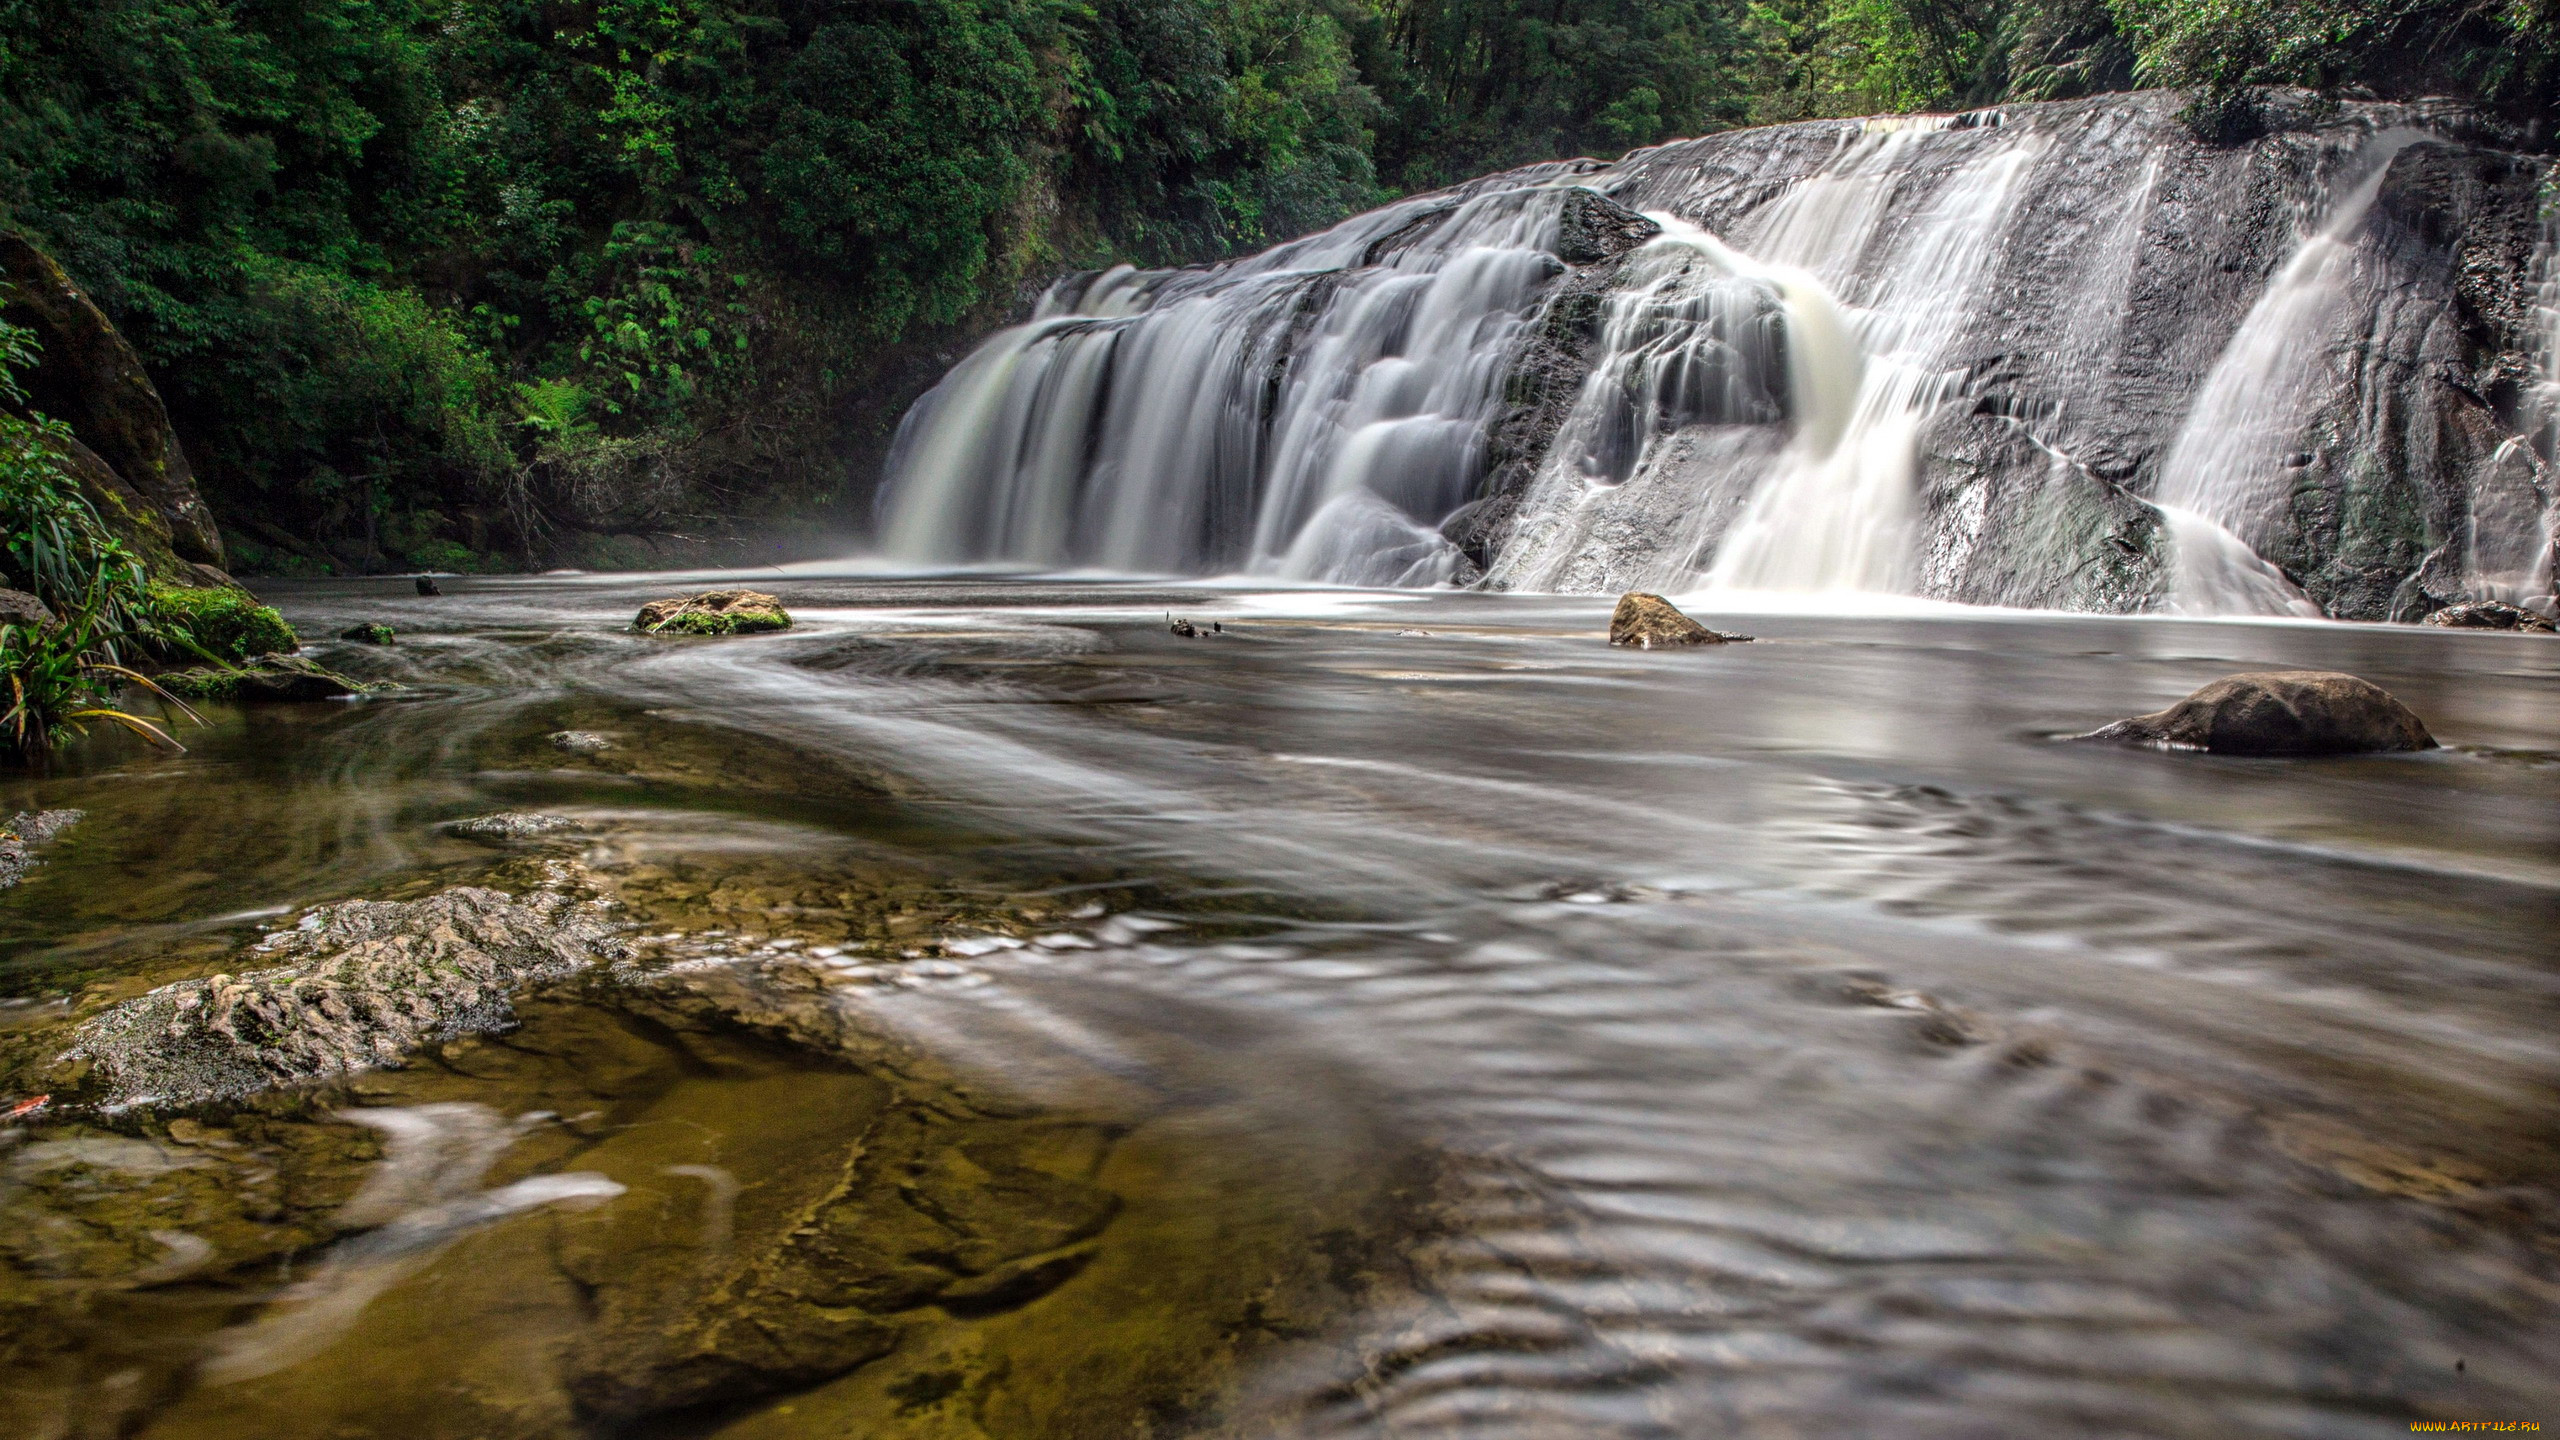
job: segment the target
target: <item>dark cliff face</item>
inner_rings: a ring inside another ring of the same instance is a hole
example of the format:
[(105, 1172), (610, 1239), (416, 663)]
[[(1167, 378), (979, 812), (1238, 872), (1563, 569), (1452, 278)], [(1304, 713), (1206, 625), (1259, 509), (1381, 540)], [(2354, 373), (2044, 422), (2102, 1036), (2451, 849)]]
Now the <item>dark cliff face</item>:
[(39, 365), (25, 380), (31, 409), (68, 424), (74, 437), (62, 459), (110, 526), (123, 533), (155, 571), (174, 573), (194, 565), (217, 566), (224, 560), (219, 530), (200, 494), (159, 395), (131, 346), (55, 261), (21, 236), (0, 230), (0, 276), (8, 284), (5, 318), (33, 331), (40, 346)]
[[(1870, 305), (1948, 221), (1941, 198), (1995, 154), (2017, 154), (2026, 168), (2006, 198), (1961, 322), (1928, 362), (1955, 377), (1919, 433), (1915, 591), (1948, 600), (2122, 611), (2165, 604), (2168, 580), (2155, 498), (2170, 453), (2228, 346), (2360, 164), (2405, 130), (2426, 135), (2395, 154), (2362, 222), (2346, 232), (2352, 267), (2324, 321), (2291, 338), (2302, 362), (2282, 397), (2289, 436), (2231, 528), (2330, 615), (2411, 620), (2479, 588), (2482, 570), (2522, 568), (2550, 522), (2551, 458), (2514, 439), (2530, 425), (2525, 397), (2540, 360), (2532, 301), (2547, 158), (2508, 150), (2460, 112), (2276, 97), (2262, 131), (2231, 145), (2200, 139), (2180, 117), (2181, 95), (2160, 92), (2006, 108), (1961, 120), (1866, 177), (1879, 211), (1856, 254), (1824, 274), (1846, 304)], [(1766, 442), (1699, 433), (1685, 442), (1701, 453), (1746, 453), (1748, 464), (1666, 463), (1603, 495), (1580, 495), (1582, 548), (1540, 572), (1559, 589), (1665, 584), (1707, 565), (1773, 456)], [(1583, 181), (1631, 208), (1688, 219), (1744, 250), (1762, 254), (1784, 197), (1837, 168), (1866, 130), (1853, 120), (1734, 132), (1639, 153)], [(2547, 550), (2534, 594), (2551, 594)]]

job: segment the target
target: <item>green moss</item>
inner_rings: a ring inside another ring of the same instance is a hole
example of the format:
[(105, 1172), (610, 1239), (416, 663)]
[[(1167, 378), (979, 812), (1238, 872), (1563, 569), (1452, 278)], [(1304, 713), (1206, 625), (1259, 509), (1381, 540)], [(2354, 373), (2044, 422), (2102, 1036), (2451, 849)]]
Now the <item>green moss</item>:
[(195, 588), (155, 584), (149, 595), (153, 620), (165, 627), (182, 630), (206, 651), (229, 660), (243, 660), (266, 654), (288, 653), (298, 648), (298, 638), (277, 610), (259, 603), (245, 591), (234, 588)]
[(745, 611), (717, 613), (693, 611), (678, 614), (654, 629), (651, 633), (714, 636), (771, 632), (789, 628), (792, 622), (786, 614), (778, 611)]
[(387, 646), (394, 644), (396, 632), (392, 626), (378, 623), (363, 623), (350, 628), (340, 634), (341, 639), (374, 645)]

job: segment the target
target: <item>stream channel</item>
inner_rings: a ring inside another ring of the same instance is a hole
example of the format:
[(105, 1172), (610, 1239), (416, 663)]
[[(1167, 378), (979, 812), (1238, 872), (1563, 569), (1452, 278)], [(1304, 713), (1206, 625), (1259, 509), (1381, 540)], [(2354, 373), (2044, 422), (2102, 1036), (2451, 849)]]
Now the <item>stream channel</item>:
[[(0, 809), (86, 811), (0, 906), (0, 1099), (34, 1090), (82, 1016), (168, 981), (256, 967), (239, 949), (319, 903), (548, 886), (608, 902), (629, 954), (518, 996), (515, 1028), (435, 1043), (399, 1067), (187, 1110), (40, 1111), (0, 1134), (0, 1422), (9, 1437), (682, 1437), (2407, 1435), (2412, 1419), (2560, 1421), (2560, 641), (2401, 627), (1910, 609), (1892, 614), (1701, 613), (1758, 641), (1686, 652), (1610, 649), (1604, 600), (992, 577), (893, 579), (816, 568), (735, 578), (781, 595), (800, 623), (783, 635), (666, 641), (627, 633), (634, 607), (710, 577), (461, 579), (423, 600), (403, 580), (276, 584), (267, 593), (307, 637), (388, 621), (396, 646), (314, 643), (315, 658), (404, 687), (362, 702), (210, 711), (180, 756), (97, 742), (66, 772), (0, 783)], [(2241, 760), (2062, 743), (2228, 673), (2348, 669), (2406, 700), (2446, 748), (2370, 759)], [(573, 823), (495, 846), (445, 828), (499, 810)]]

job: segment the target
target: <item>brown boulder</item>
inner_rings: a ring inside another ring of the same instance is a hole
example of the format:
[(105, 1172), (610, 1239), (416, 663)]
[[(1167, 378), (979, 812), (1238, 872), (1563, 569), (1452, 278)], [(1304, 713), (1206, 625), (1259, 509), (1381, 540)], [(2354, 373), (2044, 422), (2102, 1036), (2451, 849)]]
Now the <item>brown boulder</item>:
[(1659, 595), (1643, 592), (1630, 592), (1621, 597), (1612, 616), (1608, 643), (1649, 649), (1658, 646), (1717, 644), (1747, 641), (1752, 637), (1718, 632), (1696, 622)]
[(40, 364), (26, 382), (32, 408), (68, 424), (81, 443), (134, 494), (165, 531), (164, 543), (182, 560), (220, 566), (223, 560), (220, 533), (199, 493), (162, 401), (136, 353), (102, 312), (53, 259), (21, 235), (0, 230), (0, 275), (10, 286), (5, 318), (33, 330), (41, 346)]
[(2212, 682), (2165, 710), (2120, 721), (2075, 738), (2235, 755), (2276, 756), (2387, 752), (2432, 749), (2438, 745), (2419, 718), (2386, 691), (2358, 677), (2336, 672), (2293, 671), (2243, 674)]
[(634, 628), (644, 633), (733, 634), (788, 629), (793, 622), (777, 596), (749, 590), (723, 590), (655, 601), (643, 606), (635, 617)]
[(16, 625), (26, 629), (35, 630), (51, 625), (55, 618), (38, 597), (30, 593), (11, 589), (0, 589), (0, 624)]
[(2450, 605), (2427, 616), (2423, 623), (2438, 627), (2494, 630), (2539, 633), (2560, 633), (2552, 621), (2530, 611), (2498, 601), (2478, 601)]

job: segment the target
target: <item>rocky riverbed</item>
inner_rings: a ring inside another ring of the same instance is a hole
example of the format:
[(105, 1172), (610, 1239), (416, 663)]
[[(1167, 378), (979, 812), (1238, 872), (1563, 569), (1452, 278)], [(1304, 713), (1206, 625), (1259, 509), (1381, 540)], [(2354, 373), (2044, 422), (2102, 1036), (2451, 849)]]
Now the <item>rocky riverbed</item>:
[[(307, 636), (388, 615), (399, 643), (316, 642), (315, 661), (397, 687), (331, 706), (209, 706), (185, 756), (96, 748), (60, 775), (0, 787), (12, 812), (86, 811), (0, 901), (0, 1407), (40, 1436), (911, 1436), (1704, 1433), (1779, 1424), (1863, 1433), (2226, 1433), (2234, 1404), (2301, 1434), (2376, 1435), (2548, 1401), (2552, 1035), (2560, 649), (2531, 634), (2010, 616), (1691, 614), (1752, 644), (1612, 645), (1606, 601), (760, 577), (797, 623), (784, 633), (678, 642), (630, 631), (635, 606), (680, 586), (455, 580), (433, 599), (350, 583), (278, 594)], [(2437, 749), (2319, 757), (2064, 742), (2251, 672), (2361, 675), (2407, 705)]]

